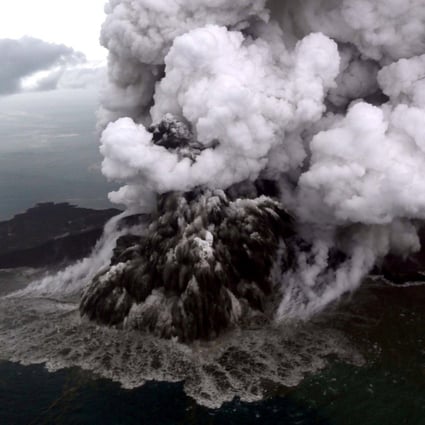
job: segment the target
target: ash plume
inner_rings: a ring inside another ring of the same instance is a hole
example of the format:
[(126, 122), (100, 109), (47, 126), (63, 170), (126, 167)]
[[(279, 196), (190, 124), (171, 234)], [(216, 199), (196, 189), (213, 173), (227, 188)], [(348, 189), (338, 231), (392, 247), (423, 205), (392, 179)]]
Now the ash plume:
[(208, 338), (249, 316), (262, 315), (268, 320), (312, 315), (348, 291), (354, 291), (378, 261), (390, 253), (404, 256), (420, 248), (417, 231), (418, 221), (425, 218), (425, 130), (425, 2), (421, 0), (311, 0), (289, 1), (239, 0), (193, 1), (110, 0), (106, 8), (107, 18), (102, 29), (101, 42), (109, 51), (109, 81), (103, 92), (99, 119), (104, 176), (124, 183), (119, 190), (110, 194), (111, 201), (125, 205), (129, 214), (149, 214), (151, 224), (141, 233), (119, 243), (109, 271), (102, 272), (84, 292), (81, 313), (99, 322), (146, 329), (163, 336), (185, 339)]

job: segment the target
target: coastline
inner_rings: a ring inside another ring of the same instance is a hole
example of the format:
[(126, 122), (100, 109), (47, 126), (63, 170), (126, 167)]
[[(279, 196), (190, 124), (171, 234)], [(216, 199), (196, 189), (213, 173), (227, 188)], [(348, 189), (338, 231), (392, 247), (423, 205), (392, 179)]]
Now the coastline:
[(8, 269), (24, 267), (38, 268), (63, 266), (83, 258), (88, 255), (95, 244), (102, 234), (105, 222), (122, 211), (113, 208), (101, 210), (83, 208), (66, 203), (57, 203), (49, 202), (37, 204), (23, 213), (15, 215), (12, 219), (0, 222), (0, 269)]

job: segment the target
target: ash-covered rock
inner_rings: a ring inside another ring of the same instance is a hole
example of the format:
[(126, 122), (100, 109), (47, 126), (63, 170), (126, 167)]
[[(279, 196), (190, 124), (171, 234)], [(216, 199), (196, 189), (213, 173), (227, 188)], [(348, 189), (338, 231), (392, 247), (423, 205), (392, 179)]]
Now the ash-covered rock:
[(177, 154), (180, 159), (185, 158), (189, 158), (193, 162), (195, 162), (197, 157), (202, 151), (208, 148), (214, 148), (219, 142), (214, 142), (208, 146), (204, 145), (197, 141), (189, 125), (179, 120), (170, 114), (166, 114), (162, 120), (158, 124), (154, 124), (149, 127), (148, 131), (153, 134), (153, 143)]
[(158, 212), (143, 236), (128, 235), (118, 240), (109, 270), (96, 277), (83, 295), (80, 310), (82, 315), (103, 324), (124, 326), (148, 331), (166, 338), (176, 337), (184, 341), (213, 338), (230, 326), (247, 321), (267, 320), (267, 300), (272, 288), (270, 274), (279, 245), (292, 233), (291, 219), (278, 202), (266, 196), (261, 196), (254, 199), (241, 199), (231, 200), (223, 190), (198, 189), (187, 193), (172, 192), (158, 197)]
[(171, 114), (167, 114), (162, 121), (149, 127), (149, 131), (153, 134), (153, 141), (156, 145), (163, 146), (168, 149), (175, 149), (195, 143), (194, 138), (189, 126), (173, 117)]

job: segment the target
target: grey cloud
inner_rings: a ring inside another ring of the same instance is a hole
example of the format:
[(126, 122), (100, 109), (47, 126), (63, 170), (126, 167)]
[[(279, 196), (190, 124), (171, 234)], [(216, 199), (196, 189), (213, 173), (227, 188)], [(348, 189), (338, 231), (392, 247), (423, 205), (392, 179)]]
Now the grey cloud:
[(59, 70), (52, 71), (52, 72), (48, 74), (48, 75), (37, 82), (37, 86), (34, 89), (34, 91), (48, 91), (57, 89), (58, 85), (60, 79), (64, 73), (64, 69), (60, 68)]
[[(62, 44), (56, 44), (50, 43), (31, 37), (25, 37), (18, 40), (8, 39), (0, 39), (0, 58), (2, 58), (2, 65), (0, 69), (0, 95), (18, 93), (21, 89), (21, 83), (24, 78), (40, 71), (48, 70), (54, 67), (60, 67), (64, 69), (69, 65), (73, 65), (84, 62), (86, 60), (84, 55)], [(60, 72), (55, 73), (50, 76), (46, 77), (46, 81), (42, 82), (40, 89), (50, 89), (55, 88), (60, 77)]]
[(57, 88), (62, 89), (83, 89), (93, 87), (100, 87), (106, 79), (106, 67), (77, 67), (75, 68), (66, 70), (63, 74), (59, 76), (58, 81)]
[(86, 89), (98, 87), (99, 89), (106, 78), (106, 67), (77, 67), (68, 68), (62, 67), (51, 72), (43, 78), (37, 81), (35, 86), (31, 91), (47, 91), (59, 89)]

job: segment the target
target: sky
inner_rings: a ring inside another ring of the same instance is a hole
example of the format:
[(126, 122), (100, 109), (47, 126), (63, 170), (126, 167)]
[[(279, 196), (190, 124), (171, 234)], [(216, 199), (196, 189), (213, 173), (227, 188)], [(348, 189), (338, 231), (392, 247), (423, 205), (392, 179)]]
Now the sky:
[(104, 69), (107, 52), (99, 43), (100, 28), (105, 18), (104, 8), (105, 0), (13, 0), (13, 2), (0, 2), (0, 56), (2, 63), (0, 70), (0, 95), (8, 95), (28, 91), (45, 91), (57, 89), (84, 88), (100, 82), (100, 68)]
[(100, 28), (105, 18), (104, 9), (105, 0), (2, 0), (0, 6), (0, 221), (8, 218), (40, 201), (66, 201), (87, 207), (102, 207), (108, 204), (107, 194), (111, 186), (100, 173), (101, 157), (98, 148), (98, 136), (95, 130), (99, 91), (106, 71), (106, 50), (99, 45)]
[(52, 43), (64, 44), (84, 53), (89, 60), (100, 60), (106, 58), (106, 50), (99, 46), (99, 34), (101, 25), (104, 19), (104, 8), (105, 0), (14, 0), (0, 2), (0, 38), (20, 38), (26, 35)]

